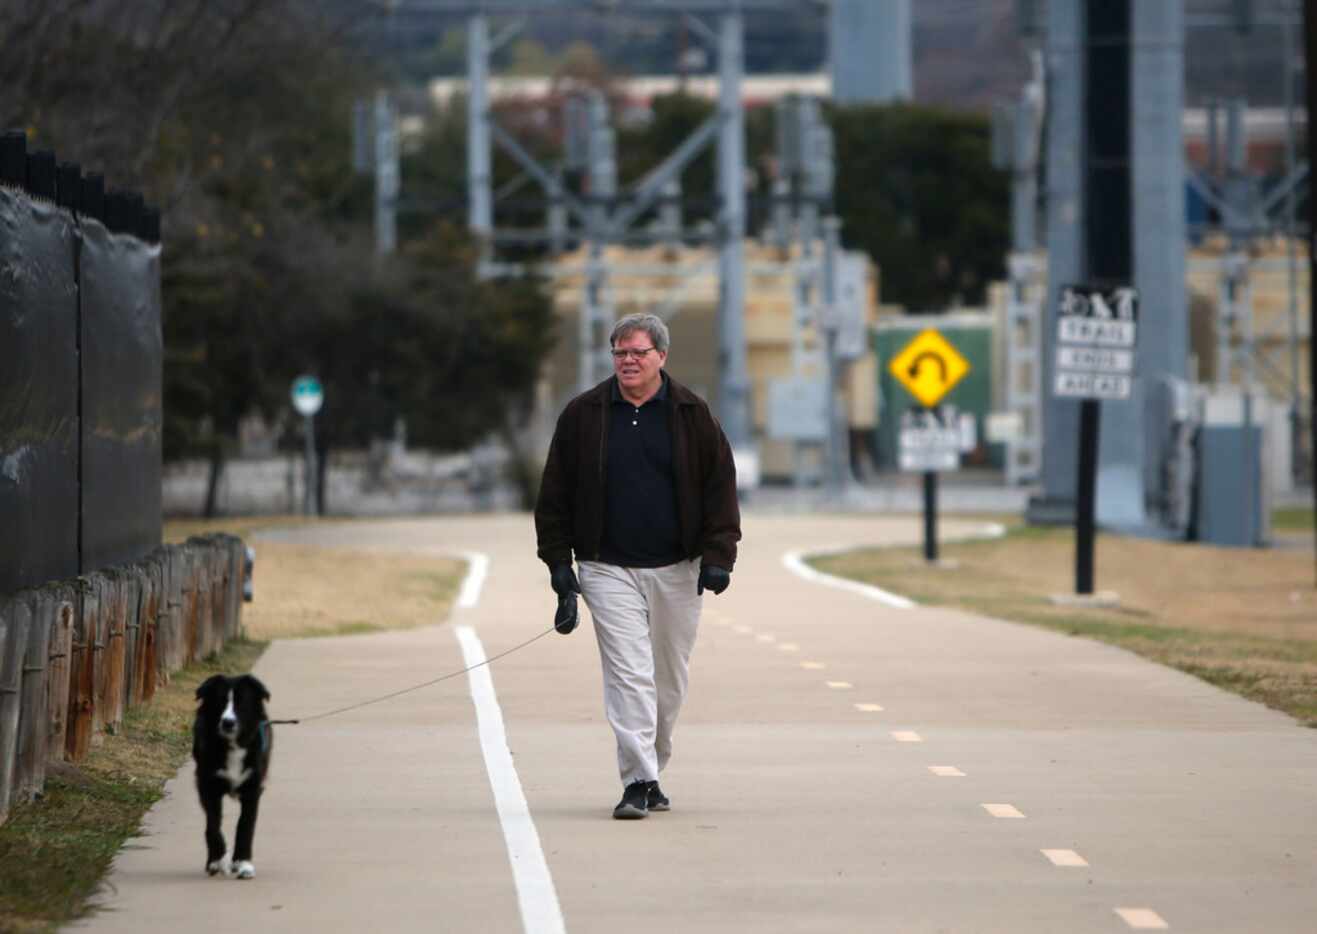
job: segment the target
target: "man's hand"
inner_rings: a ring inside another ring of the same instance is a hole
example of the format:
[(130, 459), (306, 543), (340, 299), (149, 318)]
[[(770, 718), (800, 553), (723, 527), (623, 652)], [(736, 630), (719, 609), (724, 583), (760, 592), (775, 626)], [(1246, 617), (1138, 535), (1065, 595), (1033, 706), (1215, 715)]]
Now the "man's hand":
[(569, 634), (578, 626), (579, 618), (576, 593), (569, 592), (560, 597), (557, 611), (555, 615), (554, 626), (557, 632), (561, 634)]
[(702, 595), (706, 588), (716, 595), (720, 594), (730, 585), (730, 572), (722, 568), (711, 565), (702, 565), (697, 588), (697, 595)]
[(570, 593), (581, 594), (580, 586), (570, 562), (565, 562), (555, 565), (551, 570), (551, 586), (555, 593), (561, 598)]

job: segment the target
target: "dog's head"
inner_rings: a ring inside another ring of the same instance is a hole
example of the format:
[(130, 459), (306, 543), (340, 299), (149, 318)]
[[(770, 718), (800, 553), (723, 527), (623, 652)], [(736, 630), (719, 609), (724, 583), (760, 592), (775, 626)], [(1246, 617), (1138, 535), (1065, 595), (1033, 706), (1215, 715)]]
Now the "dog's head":
[(264, 703), (271, 696), (260, 680), (250, 674), (234, 677), (218, 674), (208, 679), (197, 688), (196, 697), (199, 702), (199, 716), (202, 721), (213, 725), (223, 739), (241, 742), (258, 730), (262, 721), (267, 720)]

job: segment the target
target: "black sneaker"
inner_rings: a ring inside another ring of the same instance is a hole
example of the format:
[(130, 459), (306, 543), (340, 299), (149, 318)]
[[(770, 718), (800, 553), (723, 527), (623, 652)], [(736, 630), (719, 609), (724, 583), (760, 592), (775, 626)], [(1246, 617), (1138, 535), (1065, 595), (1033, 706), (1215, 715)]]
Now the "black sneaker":
[(647, 806), (649, 811), (661, 811), (665, 812), (670, 810), (670, 800), (661, 790), (657, 781), (650, 783), (647, 799)]
[(648, 816), (648, 803), (651, 787), (655, 786), (656, 782), (638, 781), (627, 786), (622, 799), (615, 808), (613, 814), (614, 818), (623, 820), (642, 819)]

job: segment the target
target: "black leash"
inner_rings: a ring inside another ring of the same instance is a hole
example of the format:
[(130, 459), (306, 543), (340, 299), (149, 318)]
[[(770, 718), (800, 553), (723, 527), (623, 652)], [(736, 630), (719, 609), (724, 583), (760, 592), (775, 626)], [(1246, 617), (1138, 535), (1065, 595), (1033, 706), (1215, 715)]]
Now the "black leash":
[(453, 672), (420, 684), (415, 685), (375, 698), (308, 717), (297, 719), (268, 720), (269, 725), (294, 724), (313, 721), (374, 704), (425, 688), (468, 672), (491, 663), (521, 649), (548, 634), (557, 631), (556, 626), (551, 628), (522, 643), (472, 666)]

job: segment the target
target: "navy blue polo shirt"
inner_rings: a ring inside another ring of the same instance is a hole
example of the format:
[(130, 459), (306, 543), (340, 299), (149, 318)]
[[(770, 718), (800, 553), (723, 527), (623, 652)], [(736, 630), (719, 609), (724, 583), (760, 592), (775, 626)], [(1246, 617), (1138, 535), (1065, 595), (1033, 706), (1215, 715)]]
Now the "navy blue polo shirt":
[(638, 408), (620, 394), (616, 378), (612, 380), (605, 469), (605, 505), (600, 560), (624, 567), (661, 567), (683, 560), (676, 496), (672, 433), (668, 400), (668, 377), (664, 373), (659, 391)]

